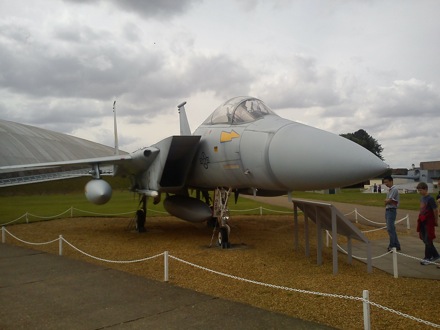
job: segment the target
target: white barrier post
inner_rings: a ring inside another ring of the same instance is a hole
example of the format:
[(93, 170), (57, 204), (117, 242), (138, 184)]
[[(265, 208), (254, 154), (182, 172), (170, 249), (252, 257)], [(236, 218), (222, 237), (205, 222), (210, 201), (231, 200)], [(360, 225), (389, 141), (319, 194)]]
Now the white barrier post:
[(263, 214), (263, 210), (262, 206), (258, 207), (260, 208), (260, 216), (264, 215)]
[(398, 274), (397, 259), (397, 251), (395, 247), (392, 248), (393, 258), (393, 268), (394, 278), (398, 278)]
[(71, 206), (70, 211), (70, 217), (73, 218), (73, 206)]
[(407, 224), (407, 228), (409, 231), (410, 227), (409, 214), (406, 215)]
[(5, 243), (6, 237), (5, 232), (5, 228), (6, 227), (2, 226), (2, 243)]
[(365, 330), (369, 330), (371, 329), (370, 314), (369, 294), (369, 291), (367, 290), (363, 290), (363, 308), (364, 324), (364, 328)]
[(164, 254), (164, 281), (167, 282), (169, 281), (169, 267), (168, 262), (169, 260), (168, 255), (168, 251), (165, 251)]
[(355, 208), (355, 220), (357, 224), (358, 222), (358, 215), (357, 208)]
[(28, 224), (29, 222), (28, 217), (28, 213), (27, 211), (25, 215), (26, 219), (26, 223)]
[(62, 245), (63, 239), (62, 235), (59, 235), (59, 256), (62, 256), (63, 252), (63, 247)]
[(329, 247), (329, 233), (327, 229), (326, 232), (326, 247)]

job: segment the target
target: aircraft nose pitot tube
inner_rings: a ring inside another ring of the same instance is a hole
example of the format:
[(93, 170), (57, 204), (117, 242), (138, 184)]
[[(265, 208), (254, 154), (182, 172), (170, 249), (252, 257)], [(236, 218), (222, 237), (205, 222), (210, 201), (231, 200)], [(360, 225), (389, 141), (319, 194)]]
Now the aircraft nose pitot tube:
[(361, 146), (343, 137), (305, 125), (294, 122), (284, 126), (275, 133), (268, 146), (267, 153), (271, 171), (275, 178), (289, 190), (327, 189), (346, 186), (368, 180), (385, 172), (388, 166), (375, 155)]

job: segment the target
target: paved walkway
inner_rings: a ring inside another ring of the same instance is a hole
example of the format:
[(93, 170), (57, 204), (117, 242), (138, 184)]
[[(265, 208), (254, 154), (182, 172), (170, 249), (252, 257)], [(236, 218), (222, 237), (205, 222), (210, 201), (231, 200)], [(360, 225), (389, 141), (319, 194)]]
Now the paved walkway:
[[(421, 266), (419, 258), (424, 258), (424, 244), (418, 237), (416, 226), (418, 211), (406, 210), (399, 209), (397, 215), (397, 221), (409, 215), (410, 228), (408, 231), (406, 221), (399, 223), (396, 227), (398, 232), (400, 232), (399, 239), (402, 250), (397, 253), (397, 276), (402, 277), (424, 278), (440, 280), (440, 270), (434, 265)], [(346, 217), (352, 221), (356, 221), (355, 213), (352, 213), (356, 208), (358, 213), (367, 219), (384, 224), (384, 208), (349, 204), (344, 203), (324, 202), (333, 204), (337, 208), (344, 214), (350, 214)], [(394, 275), (393, 264), (393, 256), (391, 252), (381, 258), (374, 258), (385, 254), (387, 250), (389, 240), (388, 238), (371, 241), (372, 255), (373, 258), (372, 263), (373, 267), (383, 270)], [(292, 208), (292, 205), (284, 195), (280, 197), (254, 197), (262, 202), (285, 207)], [(357, 244), (357, 241), (353, 240), (352, 251), (353, 256), (364, 258), (366, 257), (365, 244)], [(437, 237), (434, 243), (439, 250), (440, 247), (440, 229), (437, 229)], [(359, 215), (357, 219), (359, 223), (372, 226), (372, 223), (365, 220)], [(376, 227), (381, 227), (385, 225), (376, 225)]]
[(0, 329), (100, 329), (104, 328), (117, 329), (301, 329), (331, 329), (318, 324), (293, 318), (242, 304), (210, 296), (162, 282), (150, 280), (115, 270), (55, 255), (0, 243)]

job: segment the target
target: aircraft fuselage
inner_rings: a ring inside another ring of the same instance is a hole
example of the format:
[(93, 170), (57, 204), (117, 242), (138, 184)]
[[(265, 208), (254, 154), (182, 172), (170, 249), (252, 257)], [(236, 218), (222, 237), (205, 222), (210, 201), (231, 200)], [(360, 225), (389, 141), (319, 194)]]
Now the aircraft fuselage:
[(219, 186), (225, 186), (237, 189), (254, 189), (277, 192), (284, 192), (296, 190), (322, 189), (333, 188), (357, 183), (379, 174), (386, 169), (385, 164), (373, 154), (364, 148), (346, 139), (334, 134), (273, 115), (267, 115), (253, 122), (236, 125), (221, 124), (215, 125), (202, 125), (193, 134), (201, 136), (199, 147), (194, 160), (190, 177), (188, 182), (190, 186), (205, 188), (211, 188)]

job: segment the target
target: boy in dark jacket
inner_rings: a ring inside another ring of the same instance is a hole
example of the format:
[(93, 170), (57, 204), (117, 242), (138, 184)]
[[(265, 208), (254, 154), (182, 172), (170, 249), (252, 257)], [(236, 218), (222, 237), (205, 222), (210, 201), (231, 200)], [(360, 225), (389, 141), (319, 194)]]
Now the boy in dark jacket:
[(438, 226), (438, 210), (436, 202), (433, 197), (428, 194), (428, 187), (425, 182), (421, 182), (417, 185), (417, 189), (421, 196), (420, 203), (420, 210), (418, 218), (417, 226), (417, 230), (419, 234), (420, 239), (424, 242), (425, 246), (425, 258), (421, 261), (421, 265), (428, 265), (440, 260), (440, 256), (433, 243), (433, 241), (435, 238), (435, 226)]

